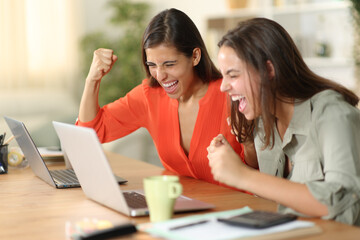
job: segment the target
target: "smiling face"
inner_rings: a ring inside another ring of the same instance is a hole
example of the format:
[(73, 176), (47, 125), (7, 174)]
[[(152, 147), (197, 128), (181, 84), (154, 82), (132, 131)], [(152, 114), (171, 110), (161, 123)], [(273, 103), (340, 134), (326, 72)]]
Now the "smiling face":
[(253, 120), (258, 117), (261, 113), (259, 101), (260, 97), (259, 91), (260, 87), (260, 79), (259, 74), (256, 73), (254, 69), (246, 65), (246, 63), (239, 58), (233, 48), (224, 45), (219, 49), (218, 58), (218, 64), (220, 68), (223, 78), (221, 86), (221, 92), (227, 92), (233, 101), (239, 101), (239, 106), (238, 110), (245, 115), (246, 120)]
[(190, 58), (181, 53), (174, 47), (169, 46), (162, 44), (155, 47), (149, 48), (145, 50), (147, 58), (146, 63), (149, 69), (151, 76), (156, 79), (163, 88), (170, 98), (177, 99), (183, 96), (191, 94), (193, 86), (198, 79), (195, 73), (194, 68), (198, 63), (198, 54), (194, 49), (194, 56)]

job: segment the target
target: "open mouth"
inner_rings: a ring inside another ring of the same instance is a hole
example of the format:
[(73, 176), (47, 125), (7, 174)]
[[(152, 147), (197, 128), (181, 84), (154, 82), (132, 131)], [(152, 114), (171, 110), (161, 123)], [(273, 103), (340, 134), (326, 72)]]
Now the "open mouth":
[(245, 97), (241, 95), (237, 95), (235, 96), (231, 96), (232, 101), (239, 101), (239, 111), (242, 112), (245, 110), (247, 103), (247, 101)]
[(175, 91), (177, 88), (179, 81), (177, 80), (169, 82), (164, 83), (163, 81), (161, 84), (164, 89), (167, 93), (171, 93), (175, 92)]

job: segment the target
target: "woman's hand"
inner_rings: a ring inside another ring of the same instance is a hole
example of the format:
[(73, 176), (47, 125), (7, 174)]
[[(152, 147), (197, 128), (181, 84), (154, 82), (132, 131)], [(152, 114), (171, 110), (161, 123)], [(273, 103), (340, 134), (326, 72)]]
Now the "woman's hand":
[(207, 149), (208, 153), (209, 164), (213, 175), (215, 180), (219, 181), (233, 187), (241, 188), (241, 179), (245, 176), (243, 176), (250, 168), (243, 164), (240, 158), (227, 141), (222, 134), (220, 134), (213, 139)]
[(86, 80), (87, 82), (98, 81), (99, 81), (109, 72), (116, 61), (117, 60), (117, 56), (113, 54), (113, 50), (100, 48), (100, 49), (95, 50), (93, 56), (93, 60)]
[(100, 80), (109, 72), (116, 61), (117, 60), (117, 56), (113, 54), (113, 50), (109, 49), (103, 49), (101, 48), (94, 51), (93, 59), (86, 81), (83, 93), (80, 104), (78, 119), (82, 122), (87, 122), (93, 120), (96, 116), (100, 108), (98, 101), (98, 97), (100, 86)]

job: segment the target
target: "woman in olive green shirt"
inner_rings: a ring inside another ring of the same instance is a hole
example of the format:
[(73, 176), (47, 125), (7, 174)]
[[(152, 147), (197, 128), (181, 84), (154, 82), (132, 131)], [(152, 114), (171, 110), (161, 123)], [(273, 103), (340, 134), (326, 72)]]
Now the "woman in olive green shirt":
[(360, 111), (356, 107), (360, 99), (352, 92), (338, 84), (317, 75), (308, 68), (288, 33), (280, 25), (273, 21), (259, 18), (243, 22), (236, 28), (225, 35), (219, 44), (218, 62), (223, 76), (221, 90), (228, 93), (232, 100), (231, 125), (239, 141), (245, 144), (247, 155), (258, 159), (260, 172), (243, 165), (223, 136), (219, 135), (213, 140), (208, 148), (209, 163), (215, 179), (232, 186), (252, 192), (257, 195), (279, 202), (279, 211), (290, 212), (305, 216), (320, 217), (360, 226)]

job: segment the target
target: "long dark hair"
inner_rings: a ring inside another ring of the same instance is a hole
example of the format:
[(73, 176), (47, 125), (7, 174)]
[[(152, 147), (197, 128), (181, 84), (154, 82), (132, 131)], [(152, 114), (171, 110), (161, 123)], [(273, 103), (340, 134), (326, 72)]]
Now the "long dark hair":
[[(339, 84), (318, 75), (311, 71), (304, 61), (299, 51), (290, 36), (284, 28), (274, 21), (264, 18), (255, 18), (240, 23), (237, 27), (227, 33), (221, 40), (217, 46), (227, 46), (233, 48), (239, 58), (246, 62), (248, 66), (252, 68), (260, 74), (260, 103), (262, 112), (261, 116), (264, 127), (264, 147), (273, 146), (270, 142), (274, 143), (274, 132), (275, 116), (271, 113), (276, 110), (276, 100), (288, 101), (290, 102), (295, 100), (304, 101), (310, 98), (317, 93), (327, 89), (332, 89), (340, 93), (349, 104), (356, 106), (359, 101), (359, 97), (351, 91)], [(238, 111), (238, 101), (232, 102), (231, 111), (231, 125), (240, 142), (251, 140), (256, 120), (248, 121), (243, 114)], [(268, 60), (272, 63), (274, 68), (275, 76), (270, 79), (267, 68)]]
[(200, 48), (201, 52), (201, 58), (199, 64), (195, 68), (196, 73), (201, 80), (206, 83), (217, 79), (221, 78), (221, 74), (211, 60), (199, 31), (191, 19), (183, 12), (172, 7), (171, 9), (165, 10), (156, 15), (150, 22), (144, 32), (142, 44), (142, 60), (147, 76), (150, 80), (150, 86), (160, 86), (156, 80), (152, 77), (146, 64), (147, 58), (145, 50), (148, 48), (155, 47), (161, 44), (167, 44), (174, 47), (186, 56), (191, 57), (195, 48)]

